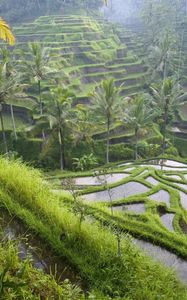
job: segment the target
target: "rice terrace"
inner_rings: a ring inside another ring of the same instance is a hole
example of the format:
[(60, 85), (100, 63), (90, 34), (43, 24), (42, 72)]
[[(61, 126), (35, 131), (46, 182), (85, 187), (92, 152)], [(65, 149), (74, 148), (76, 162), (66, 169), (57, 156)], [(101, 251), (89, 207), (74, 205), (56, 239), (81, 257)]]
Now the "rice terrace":
[(68, 0), (64, 1), (56, 0), (1, 0), (0, 5), (0, 299), (11, 300), (92, 300), (187, 300), (187, 0)]

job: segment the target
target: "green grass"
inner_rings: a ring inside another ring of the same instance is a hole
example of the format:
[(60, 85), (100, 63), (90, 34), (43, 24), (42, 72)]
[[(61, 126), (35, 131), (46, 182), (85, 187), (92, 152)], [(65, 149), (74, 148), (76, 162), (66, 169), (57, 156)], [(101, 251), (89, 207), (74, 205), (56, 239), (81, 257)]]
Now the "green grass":
[(0, 292), (0, 298), (5, 300), (22, 299), (32, 300), (41, 299), (49, 299), (53, 300), (58, 299), (74, 299), (76, 300), (85, 299), (81, 290), (77, 287), (73, 286), (70, 282), (66, 281), (58, 283), (53, 276), (45, 274), (40, 270), (35, 269), (32, 265), (32, 262), (29, 256), (23, 261), (20, 260), (19, 255), (20, 250), (18, 246), (20, 240), (15, 241), (9, 241), (4, 239), (2, 231), (0, 231), (1, 238), (0, 239), (0, 275), (5, 274), (4, 278), (1, 276), (2, 281), (1, 282), (3, 288)]
[[(132, 243), (128, 235), (124, 236), (121, 243), (121, 256), (117, 258), (117, 244), (116, 239), (111, 230), (96, 223), (91, 223), (86, 219), (82, 224), (79, 231), (79, 218), (73, 214), (65, 207), (64, 202), (65, 198), (69, 202), (70, 198), (65, 194), (59, 197), (51, 192), (46, 184), (42, 181), (41, 176), (38, 171), (29, 168), (19, 162), (0, 159), (0, 203), (10, 211), (18, 216), (23, 221), (52, 247), (56, 253), (67, 257), (72, 264), (79, 270), (82, 276), (87, 282), (90, 289), (98, 290), (109, 299), (109, 295), (117, 299), (150, 299), (171, 299), (182, 300), (187, 298), (186, 289), (177, 281), (173, 272), (166, 268), (154, 262), (149, 258), (142, 254)], [(65, 238), (61, 241), (59, 236), (63, 233)], [(100, 297), (95, 299), (105, 299), (100, 293)]]

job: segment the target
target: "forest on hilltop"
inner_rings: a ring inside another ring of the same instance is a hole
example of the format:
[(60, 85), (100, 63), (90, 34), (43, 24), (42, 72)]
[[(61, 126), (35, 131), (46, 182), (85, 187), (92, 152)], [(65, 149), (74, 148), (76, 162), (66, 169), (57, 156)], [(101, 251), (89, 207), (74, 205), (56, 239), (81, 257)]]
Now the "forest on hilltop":
[(14, 23), (18, 23), (24, 20), (31, 20), (38, 16), (48, 14), (53, 14), (61, 12), (63, 13), (64, 9), (71, 7), (75, 9), (78, 8), (96, 8), (100, 7), (103, 3), (102, 0), (91, 0), (93, 1), (85, 0), (64, 0), (66, 1), (60, 0), (16, 0), (18, 1), (12, 0), (2, 0), (0, 4), (0, 14), (4, 16), (9, 22)]

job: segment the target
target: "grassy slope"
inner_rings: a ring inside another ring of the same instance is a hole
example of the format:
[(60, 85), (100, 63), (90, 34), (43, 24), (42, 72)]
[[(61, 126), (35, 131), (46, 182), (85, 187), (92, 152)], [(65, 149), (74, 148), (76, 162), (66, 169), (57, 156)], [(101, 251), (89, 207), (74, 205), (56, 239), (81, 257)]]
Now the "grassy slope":
[(84, 299), (83, 295), (78, 287), (75, 287), (66, 281), (62, 284), (58, 284), (52, 276), (44, 274), (41, 270), (37, 270), (33, 267), (29, 257), (23, 261), (20, 261), (19, 257), (19, 253), (18, 242), (12, 241), (6, 241), (3, 239), (0, 243), (0, 274), (5, 271), (5, 275), (3, 279), (3, 290), (4, 291), (0, 290), (0, 298), (5, 300), (22, 299), (32, 300), (41, 299), (51, 299), (49, 300), (61, 299), (65, 300), (72, 299), (77, 300)]
[[(110, 230), (103, 227), (96, 223), (92, 223), (84, 221), (80, 231), (78, 225), (79, 219), (67, 209), (60, 198), (51, 193), (47, 185), (43, 182), (39, 173), (35, 170), (30, 169), (18, 162), (10, 162), (4, 159), (0, 159), (0, 203), (26, 223), (29, 227), (35, 231), (50, 244), (56, 253), (66, 256), (69, 260), (80, 272), (83, 278), (87, 280), (89, 287), (111, 296), (117, 299), (150, 299), (187, 299), (186, 291), (182, 285), (178, 283), (171, 271), (158, 264), (154, 263), (146, 257), (132, 245), (128, 236), (124, 237), (122, 241), (122, 253), (121, 257), (116, 257), (117, 250), (116, 239)], [(59, 236), (63, 233), (65, 238), (61, 241)], [(63, 200), (68, 195), (64, 194)], [(99, 299), (104, 299), (102, 295)]]

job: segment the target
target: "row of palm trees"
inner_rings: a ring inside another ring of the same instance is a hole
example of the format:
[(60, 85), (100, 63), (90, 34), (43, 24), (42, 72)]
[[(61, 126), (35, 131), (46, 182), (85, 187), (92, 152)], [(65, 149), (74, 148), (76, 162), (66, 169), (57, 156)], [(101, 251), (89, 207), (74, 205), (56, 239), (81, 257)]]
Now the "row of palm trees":
[(128, 97), (124, 98), (120, 97), (120, 88), (116, 88), (113, 79), (103, 81), (98, 92), (95, 93), (93, 99), (93, 108), (98, 117), (102, 117), (106, 126), (107, 137), (106, 150), (106, 163), (109, 163), (109, 154), (110, 134), (111, 124), (115, 121), (119, 121), (125, 126), (133, 128), (135, 139), (135, 159), (138, 159), (138, 144), (139, 132), (143, 129), (152, 127), (153, 124), (158, 122), (161, 124), (162, 144), (162, 154), (164, 154), (166, 149), (166, 141), (167, 125), (173, 121), (179, 108), (187, 98), (187, 93), (184, 92), (178, 82), (173, 78), (164, 78), (160, 84), (150, 86), (150, 94), (140, 94), (133, 97)]

